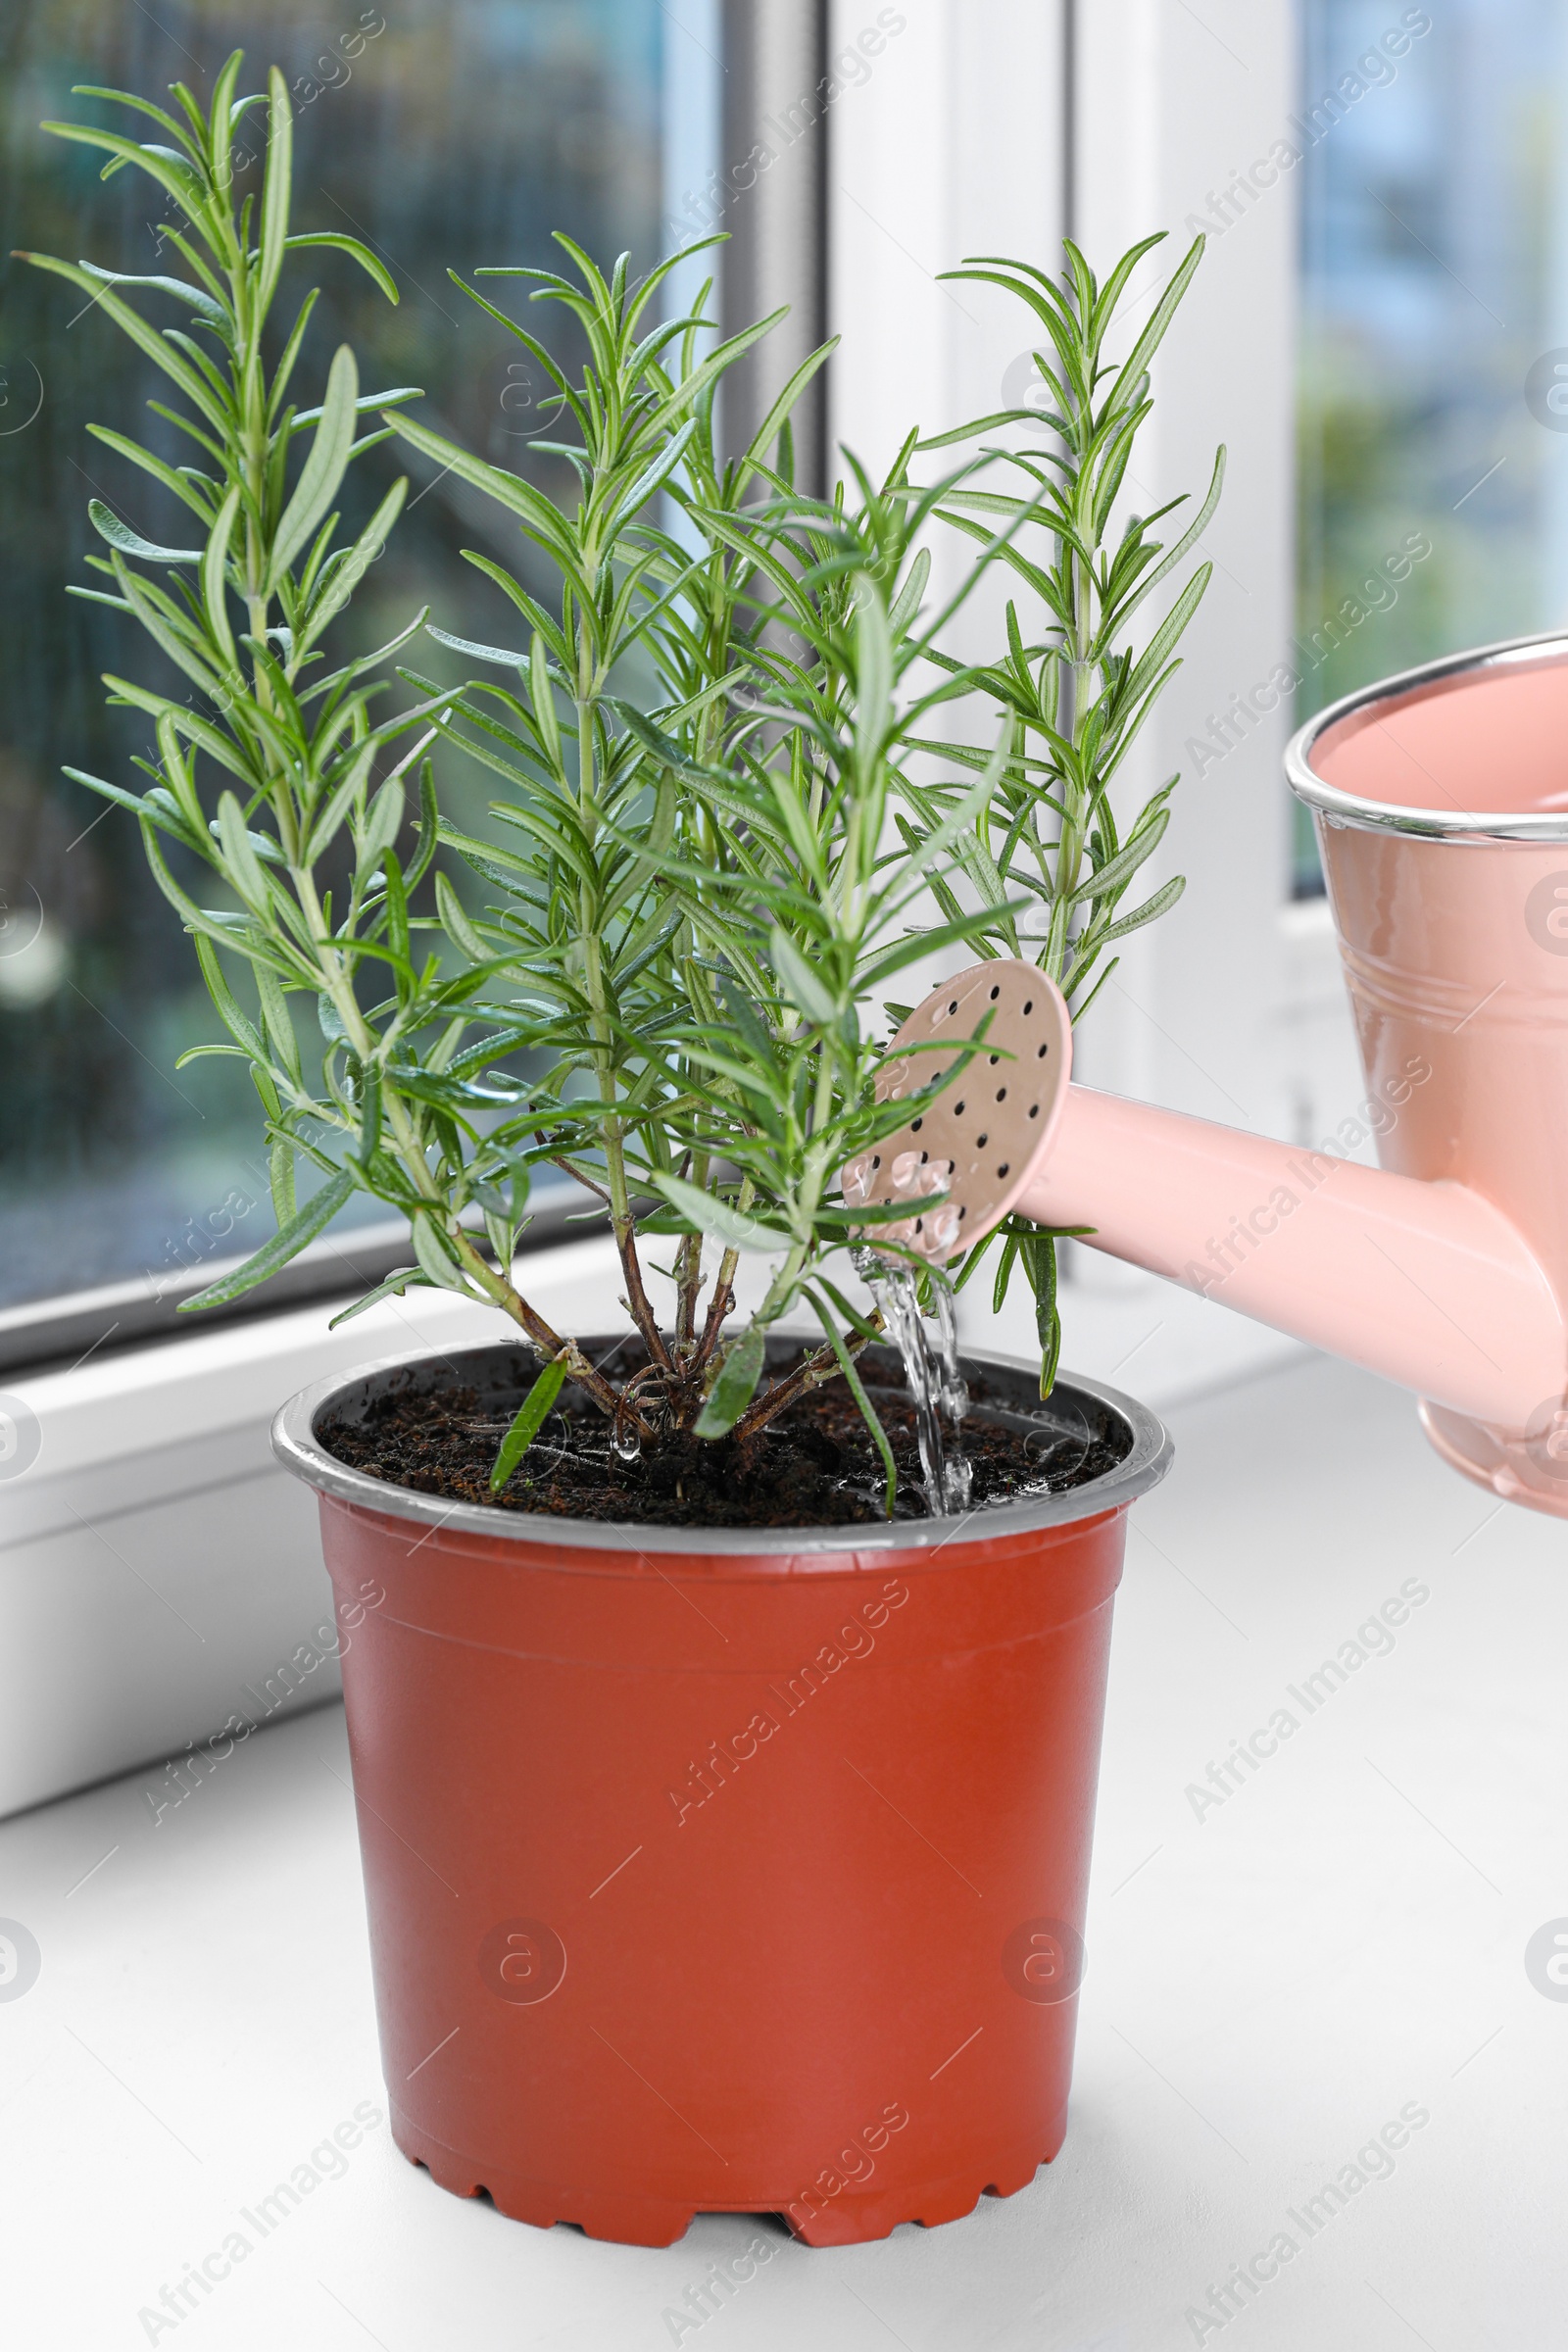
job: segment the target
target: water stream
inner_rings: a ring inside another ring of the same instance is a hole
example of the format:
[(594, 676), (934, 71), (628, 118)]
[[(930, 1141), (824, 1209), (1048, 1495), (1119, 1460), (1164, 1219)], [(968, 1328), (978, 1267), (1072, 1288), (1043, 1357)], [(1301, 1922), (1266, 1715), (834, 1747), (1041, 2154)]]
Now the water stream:
[[(867, 1247), (855, 1250), (852, 1261), (868, 1286), (881, 1312), (889, 1341), (899, 1350), (915, 1412), (916, 1428), (927, 1503), (932, 1516), (945, 1517), (969, 1507), (973, 1466), (959, 1449), (959, 1433), (970, 1400), (958, 1365), (955, 1300), (949, 1286), (933, 1281), (938, 1310), (933, 1322), (922, 1316), (918, 1301), (918, 1276), (906, 1265), (888, 1263)], [(951, 1453), (944, 1436), (944, 1421), (951, 1432)]]

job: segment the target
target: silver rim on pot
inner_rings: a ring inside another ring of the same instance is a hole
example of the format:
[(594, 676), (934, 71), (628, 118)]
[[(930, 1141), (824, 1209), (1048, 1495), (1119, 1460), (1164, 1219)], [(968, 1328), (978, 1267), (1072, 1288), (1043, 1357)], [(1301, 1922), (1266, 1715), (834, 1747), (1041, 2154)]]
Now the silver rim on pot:
[[(436, 1362), (459, 1381), (471, 1359), (522, 1352), (511, 1342), (459, 1349), (433, 1360), (429, 1348), (387, 1358), (317, 1382), (295, 1396), (276, 1415), (271, 1430), (272, 1449), (283, 1466), (318, 1491), (370, 1511), (461, 1533), (603, 1551), (704, 1553), (730, 1556), (937, 1549), (959, 1539), (1004, 1538), (1083, 1519), (1126, 1505), (1163, 1478), (1173, 1456), (1172, 1442), (1160, 1421), (1139, 1401), (1107, 1384), (1079, 1375), (1059, 1376), (1051, 1404), (1037, 1407), (1044, 1426), (1055, 1419), (1070, 1436), (1071, 1399), (1078, 1396), (1101, 1406), (1130, 1432), (1130, 1447), (1113, 1469), (1075, 1489), (944, 1518), (788, 1528), (686, 1528), (566, 1518), (449, 1500), (382, 1481), (338, 1460), (316, 1436), (316, 1424), (329, 1406), (353, 1408), (384, 1386), (388, 1375)], [(1038, 1377), (1038, 1368), (1006, 1356), (963, 1358), (965, 1372), (1007, 1371)]]

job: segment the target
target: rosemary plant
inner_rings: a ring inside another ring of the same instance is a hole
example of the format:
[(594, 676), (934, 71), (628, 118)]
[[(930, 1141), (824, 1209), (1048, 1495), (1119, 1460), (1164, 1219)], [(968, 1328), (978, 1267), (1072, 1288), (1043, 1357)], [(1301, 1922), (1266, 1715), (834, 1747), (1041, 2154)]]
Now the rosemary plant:
[[(1165, 284), (1126, 358), (1112, 365), (1104, 349), (1131, 277), (1163, 237), (1156, 234), (1124, 253), (1102, 285), (1070, 239), (1060, 280), (1025, 264), (984, 256), (947, 274), (999, 285), (1026, 304), (1044, 337), (1034, 359), (1049, 405), (999, 412), (919, 444), (934, 451), (1027, 423), (1032, 443), (987, 450), (1017, 486), (985, 489), (966, 481), (941, 500), (941, 517), (1008, 566), (1026, 586), (1045, 632), (1029, 643), (1015, 602), (1006, 604), (1006, 651), (980, 673), (1009, 737), (1007, 760), (957, 851), (969, 898), (993, 914), (974, 942), (982, 955), (1022, 956), (1039, 964), (1062, 990), (1076, 1026), (1116, 966), (1103, 951), (1169, 910), (1183, 893), (1184, 876), (1171, 876), (1135, 907), (1119, 911), (1132, 882), (1165, 836), (1175, 773), (1119, 828), (1111, 788), (1157, 698), (1180, 664), (1176, 649), (1205, 591), (1213, 567), (1205, 560), (1191, 570), (1141, 649), (1127, 641), (1131, 622), (1150, 596), (1196, 550), (1220, 499), (1226, 452), (1217, 450), (1208, 489), (1196, 514), (1169, 546), (1153, 530), (1188, 499), (1120, 516), (1137, 435), (1152, 412), (1150, 367), (1203, 253), (1200, 236)], [(1054, 1235), (1011, 1217), (992, 1236), (1002, 1244), (994, 1294), (998, 1308), (1021, 1264), (1036, 1298), (1043, 1359), (1042, 1394), (1049, 1393), (1060, 1349)], [(959, 787), (912, 784), (905, 776), (899, 830), (912, 858), (924, 857)], [(949, 740), (922, 746), (946, 763), (978, 767), (985, 755)], [(930, 885), (941, 906), (956, 914), (960, 897), (939, 870)], [(975, 1272), (986, 1245), (968, 1258), (959, 1282)], [(1017, 531), (998, 547), (995, 534), (1010, 522)]]
[[(974, 686), (970, 672), (928, 671), (925, 694), (899, 698), (932, 635), (915, 621), (929, 562), (915, 542), (938, 500), (908, 501), (901, 463), (880, 492), (859, 474), (858, 504), (804, 500), (789, 480), (788, 411), (825, 352), (803, 366), (742, 457), (723, 464), (713, 442), (718, 374), (771, 320), (701, 359), (699, 319), (640, 329), (662, 271), (631, 290), (622, 262), (609, 281), (564, 238), (578, 275), (494, 271), (539, 279), (534, 299), (564, 305), (579, 318), (591, 352), (582, 384), (571, 383), (538, 338), (485, 303), (548, 374), (579, 439), (564, 447), (581, 488), (571, 512), (407, 416), (394, 420), (404, 439), (507, 508), (560, 575), (560, 601), (549, 610), (499, 564), (471, 555), (532, 630), (527, 653), (435, 634), (466, 655), (515, 671), (518, 685), (472, 688), (433, 723), (510, 786), (492, 812), (514, 840), (509, 848), (442, 832), (502, 899), (472, 922), (439, 881), (448, 929), (505, 998), (496, 1018), (533, 1017), (528, 1043), (552, 1055), (551, 1076), (506, 1134), (601, 1194), (620, 1251), (626, 1302), (650, 1360), (618, 1394), (619, 1435), (754, 1433), (809, 1386), (844, 1373), (882, 1442), (852, 1362), (873, 1328), (822, 1268), (866, 1222), (835, 1198), (842, 1161), (908, 1114), (870, 1103), (880, 1045), (863, 1020), (865, 1003), (910, 961), (988, 926), (993, 910), (956, 911), (936, 939), (910, 926), (925, 877), (885, 846), (891, 789), (906, 746), (934, 706)], [(825, 1340), (792, 1375), (759, 1394), (767, 1329), (803, 1299)], [(677, 1234), (673, 1334), (665, 1337), (647, 1296), (638, 1234)], [(749, 1250), (776, 1260), (762, 1303), (740, 1337), (726, 1331), (739, 1256)], [(940, 868), (996, 781), (985, 773), (929, 833), (926, 858)], [(612, 691), (634, 649), (659, 681), (651, 712)], [(687, 519), (678, 536), (650, 508), (662, 486)], [(709, 1245), (719, 1252), (705, 1314), (699, 1309)], [(942, 622), (973, 587), (976, 564)]]
[[(1099, 288), (1072, 247), (1066, 289), (1020, 265), (975, 265), (1032, 302), (1054, 350), (1053, 452), (978, 450), (925, 488), (910, 482), (914, 433), (881, 482), (856, 464), (827, 501), (796, 488), (789, 415), (827, 351), (801, 367), (744, 453), (721, 458), (714, 401), (725, 371), (775, 320), (716, 344), (704, 316), (658, 318), (673, 258), (637, 282), (559, 239), (571, 273), (502, 270), (575, 318), (588, 354), (578, 373), (477, 289), (466, 288), (546, 371), (572, 495), (556, 499), (402, 414), (415, 388), (362, 396), (351, 352), (334, 354), (318, 407), (288, 405), (316, 294), (275, 346), (268, 327), (290, 254), (335, 246), (398, 299), (383, 266), (354, 238), (290, 230), (290, 107), (281, 77), (242, 98), (234, 55), (205, 115), (181, 84), (172, 110), (107, 91), (156, 123), (151, 143), (82, 123), (47, 126), (151, 175), (183, 219), (168, 239), (189, 275), (150, 279), (31, 256), (89, 294), (170, 379), (183, 407), (153, 406), (193, 456), (178, 466), (120, 432), (91, 428), (196, 518), (198, 546), (164, 547), (93, 502), (109, 588), (81, 590), (135, 619), (195, 689), (185, 701), (111, 676), (110, 693), (153, 721), (144, 789), (76, 775), (136, 814), (157, 881), (191, 933), (226, 1042), (197, 1048), (247, 1061), (268, 1121), (276, 1236), (191, 1307), (228, 1300), (285, 1264), (359, 1189), (409, 1218), (415, 1260), (347, 1311), (418, 1284), (465, 1294), (509, 1315), (542, 1366), (494, 1465), (503, 1486), (568, 1379), (609, 1417), (621, 1450), (752, 1436), (816, 1383), (847, 1379), (893, 1476), (893, 1458), (854, 1364), (880, 1325), (828, 1269), (878, 1215), (839, 1198), (838, 1169), (907, 1119), (909, 1102), (875, 1104), (882, 996), (904, 968), (947, 947), (1037, 955), (1073, 996), (1106, 944), (1170, 904), (1179, 883), (1123, 916), (1116, 903), (1164, 828), (1166, 786), (1118, 838), (1107, 791), (1204, 584), (1195, 573), (1140, 656), (1117, 645), (1134, 609), (1188, 552), (1218, 495), (1167, 554), (1137, 519), (1102, 553), (1134, 435), (1148, 411), (1147, 366), (1198, 256), (1185, 263), (1103, 396), (1102, 347), (1142, 246)], [(393, 433), (501, 506), (530, 545), (516, 574), (477, 552), (516, 646), (430, 633), (489, 675), (444, 689), (408, 663), (387, 674), (428, 617), (418, 612), (387, 647), (331, 664), (324, 642), (394, 525), (407, 484), (395, 483), (358, 537), (339, 538), (338, 499), (349, 466)], [(559, 1166), (600, 1202), (614, 1238), (641, 1359), (613, 1378), (533, 1308), (514, 1277), (533, 1170)], [(1008, 607), (1008, 649), (986, 665), (959, 664), (941, 643), (957, 610), (995, 564), (1011, 564), (1046, 610), (1041, 645)], [(480, 762), (499, 782), (490, 833), (460, 832), (440, 811), (433, 756)], [(956, 595), (928, 612), (929, 536), (939, 518), (975, 542)], [(786, 1375), (763, 1378), (767, 1330), (804, 1305), (823, 1336)], [(978, 697), (998, 713), (990, 752), (933, 735), (939, 711)], [(268, 112), (260, 200), (238, 188), (234, 140), (254, 107)], [(209, 871), (225, 904), (199, 906), (164, 855), (169, 839)], [(736, 1278), (745, 1252), (769, 1261), (760, 1304), (740, 1329)], [(1045, 1281), (1033, 1231), (1009, 1233), (1003, 1261)], [(657, 1309), (648, 1250), (669, 1247), (673, 1312)], [(307, 1065), (292, 1007), (299, 998), (324, 1037), (318, 1071)], [(121, 288), (180, 306), (181, 324), (155, 327)], [(1017, 488), (979, 485), (997, 463), (1022, 469)], [(980, 420), (970, 438), (1019, 422), (1028, 411)]]

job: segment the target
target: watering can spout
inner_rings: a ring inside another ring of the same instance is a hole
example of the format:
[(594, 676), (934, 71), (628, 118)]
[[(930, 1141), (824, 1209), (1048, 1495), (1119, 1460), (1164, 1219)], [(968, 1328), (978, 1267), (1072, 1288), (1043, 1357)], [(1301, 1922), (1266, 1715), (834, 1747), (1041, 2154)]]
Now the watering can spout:
[[(1418, 1395), (1426, 1433), (1451, 1465), (1506, 1498), (1568, 1517), (1568, 638), (1529, 640), (1429, 665), (1332, 707), (1296, 737), (1286, 760), (1294, 790), (1313, 808), (1377, 1138), (1377, 1169), (1073, 1085), (1067, 1007), (1041, 971), (1022, 961), (988, 960), (936, 990), (902, 1027), (883, 1065), (882, 1096), (922, 1095), (906, 1127), (845, 1169), (845, 1200), (908, 1203), (907, 1218), (868, 1228), (944, 1262), (1013, 1211), (1049, 1227), (1088, 1227), (1087, 1244), (1392, 1379)], [(928, 1082), (960, 1055), (955, 1082), (933, 1097)]]
[[(1071, 1028), (1059, 992), (1035, 966), (998, 959), (976, 966), (936, 990), (901, 1028), (884, 1064), (882, 1096), (923, 1095), (908, 1126), (844, 1171), (848, 1200), (906, 1202), (908, 1215), (871, 1229), (940, 1262), (972, 1246), (1008, 1212), (1052, 1228), (1084, 1228), (1088, 1245), (1391, 1379), (1421, 1396), (1428, 1434), (1454, 1464), (1510, 1497), (1568, 1514), (1568, 1315), (1531, 1236), (1475, 1184), (1377, 1168), (1071, 1084)], [(1381, 1149), (1429, 1112), (1439, 1071), (1419, 1049), (1376, 1082), (1384, 1116)], [(932, 1100), (923, 1089), (961, 1055), (958, 1076)]]
[[(1376, 1169), (1078, 1087), (1069, 1087), (1049, 1152), (1015, 1204), (1022, 1214), (1050, 1226), (1094, 1225), (1091, 1245), (1387, 1377), (1447, 1410), (1510, 1432), (1520, 1432), (1562, 1399), (1568, 1363), (1568, 1324), (1550, 1282), (1528, 1243), (1504, 1213), (1470, 1186)], [(1431, 1082), (1431, 1067), (1418, 1062), (1408, 1082)]]

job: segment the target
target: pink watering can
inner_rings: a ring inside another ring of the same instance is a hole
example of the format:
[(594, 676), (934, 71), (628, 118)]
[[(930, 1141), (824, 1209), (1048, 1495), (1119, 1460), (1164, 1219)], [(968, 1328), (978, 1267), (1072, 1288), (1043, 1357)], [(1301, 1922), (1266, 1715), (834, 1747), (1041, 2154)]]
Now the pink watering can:
[(1336, 703), (1297, 734), (1286, 755), (1291, 786), (1313, 809), (1383, 1164), (1375, 1169), (1070, 1084), (1071, 1027), (1059, 992), (1033, 965), (984, 961), (934, 992), (900, 1030), (883, 1067), (882, 1094), (912, 1093), (950, 1063), (946, 1037), (971, 1038), (987, 1013), (986, 1050), (906, 1129), (844, 1170), (846, 1200), (909, 1202), (909, 1216), (888, 1231), (941, 1262), (1012, 1210), (1051, 1226), (1093, 1226), (1088, 1243), (1412, 1389), (1428, 1438), (1449, 1464), (1504, 1498), (1568, 1517), (1568, 637), (1527, 639), (1432, 663)]

